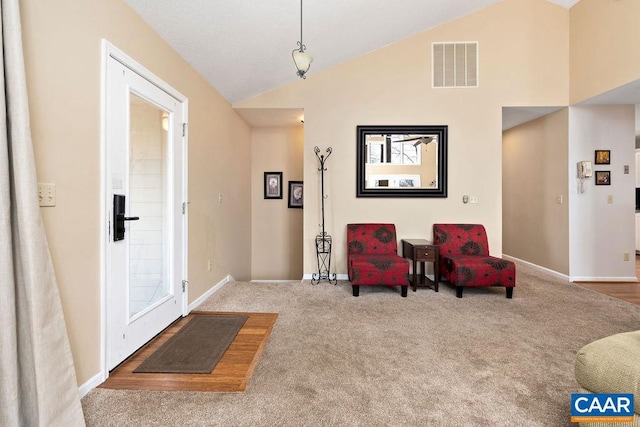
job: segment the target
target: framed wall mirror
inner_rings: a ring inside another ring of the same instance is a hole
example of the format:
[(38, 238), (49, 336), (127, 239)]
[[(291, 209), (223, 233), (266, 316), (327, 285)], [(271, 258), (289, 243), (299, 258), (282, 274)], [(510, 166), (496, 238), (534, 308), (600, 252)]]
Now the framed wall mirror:
[(447, 197), (447, 140), (448, 126), (357, 126), (357, 197)]

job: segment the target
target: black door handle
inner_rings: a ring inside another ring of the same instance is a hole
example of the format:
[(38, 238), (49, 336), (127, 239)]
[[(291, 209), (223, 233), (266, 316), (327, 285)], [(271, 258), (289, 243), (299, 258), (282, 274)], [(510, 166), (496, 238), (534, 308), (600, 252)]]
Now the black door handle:
[(118, 241), (123, 240), (125, 236), (125, 221), (136, 221), (140, 219), (139, 217), (126, 217), (124, 212), (125, 210), (125, 196), (123, 195), (114, 194), (113, 218), (114, 220), (114, 233), (113, 240)]

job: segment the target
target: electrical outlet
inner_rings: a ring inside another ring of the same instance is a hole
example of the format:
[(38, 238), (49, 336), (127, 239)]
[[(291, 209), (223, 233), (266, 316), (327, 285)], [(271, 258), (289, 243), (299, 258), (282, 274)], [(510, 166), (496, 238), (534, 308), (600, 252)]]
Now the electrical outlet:
[(557, 194), (556, 199), (557, 204), (562, 204), (563, 202), (563, 197), (562, 195), (558, 195)]
[(38, 194), (39, 206), (45, 207), (49, 207), (56, 206), (56, 197), (55, 184), (51, 183), (38, 183)]
[(629, 261), (630, 259), (630, 254), (628, 252), (624, 252), (626, 253), (623, 253), (623, 261)]
[(221, 204), (223, 202), (223, 198), (222, 193), (219, 193), (218, 198), (218, 202)]

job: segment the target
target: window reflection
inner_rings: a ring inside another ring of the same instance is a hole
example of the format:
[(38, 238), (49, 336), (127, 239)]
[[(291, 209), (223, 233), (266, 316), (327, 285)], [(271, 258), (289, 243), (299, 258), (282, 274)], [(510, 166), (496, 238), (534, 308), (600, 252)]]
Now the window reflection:
[(436, 188), (438, 184), (437, 173), (437, 156), (438, 136), (422, 134), (367, 134), (365, 140), (367, 153), (366, 168), (367, 179), (366, 188), (418, 188), (423, 187)]

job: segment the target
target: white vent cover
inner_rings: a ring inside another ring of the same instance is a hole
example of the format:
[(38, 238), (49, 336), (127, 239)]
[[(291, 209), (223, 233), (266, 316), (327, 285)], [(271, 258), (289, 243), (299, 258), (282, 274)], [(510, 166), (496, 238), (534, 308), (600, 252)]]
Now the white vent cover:
[(432, 43), (432, 65), (433, 69), (432, 78), (432, 83), (434, 88), (460, 87), (478, 87), (478, 42), (442, 42), (442, 43)]

